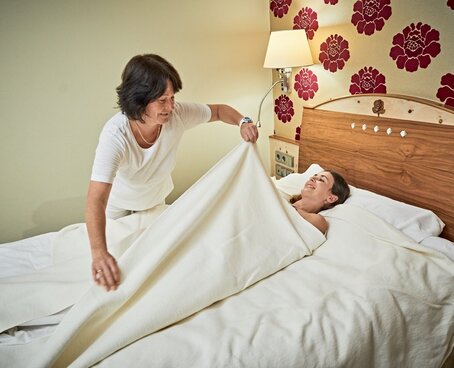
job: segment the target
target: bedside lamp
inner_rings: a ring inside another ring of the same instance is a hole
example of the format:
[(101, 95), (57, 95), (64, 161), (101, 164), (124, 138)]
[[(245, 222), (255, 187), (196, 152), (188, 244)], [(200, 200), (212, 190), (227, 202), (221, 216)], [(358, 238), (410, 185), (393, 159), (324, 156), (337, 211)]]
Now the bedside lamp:
[(280, 83), (282, 92), (287, 93), (291, 92), (291, 85), (292, 67), (298, 67), (312, 65), (313, 61), (305, 30), (301, 29), (297, 30), (287, 30), (271, 32), (264, 62), (264, 68), (272, 68), (277, 70), (280, 78), (275, 82), (266, 93), (260, 102), (258, 115), (257, 126), (260, 127), (261, 125), (260, 121), (261, 109), (263, 102), (266, 97), (276, 84)]

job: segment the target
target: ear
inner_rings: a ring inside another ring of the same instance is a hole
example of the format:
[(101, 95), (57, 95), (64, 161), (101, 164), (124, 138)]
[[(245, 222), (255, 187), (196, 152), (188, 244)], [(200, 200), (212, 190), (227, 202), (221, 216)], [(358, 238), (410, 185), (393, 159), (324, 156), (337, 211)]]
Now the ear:
[(333, 194), (332, 194), (328, 196), (326, 200), (329, 204), (336, 202), (338, 200), (338, 196)]

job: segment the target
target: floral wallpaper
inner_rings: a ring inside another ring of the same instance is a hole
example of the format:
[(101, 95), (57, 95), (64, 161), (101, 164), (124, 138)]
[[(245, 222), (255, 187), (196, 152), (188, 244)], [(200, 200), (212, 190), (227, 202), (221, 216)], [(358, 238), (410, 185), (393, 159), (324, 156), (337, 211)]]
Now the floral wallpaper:
[(431, 100), (454, 109), (454, 51), (452, 39), (454, 35), (454, 0), (269, 0), (270, 31), (290, 29), (305, 29), (314, 59), (314, 65), (293, 69), (292, 93), (284, 94), (276, 88), (273, 96), (276, 134), (289, 138), (299, 140), (299, 127), (303, 106), (313, 106), (332, 98), (364, 93), (383, 93), (411, 95)]

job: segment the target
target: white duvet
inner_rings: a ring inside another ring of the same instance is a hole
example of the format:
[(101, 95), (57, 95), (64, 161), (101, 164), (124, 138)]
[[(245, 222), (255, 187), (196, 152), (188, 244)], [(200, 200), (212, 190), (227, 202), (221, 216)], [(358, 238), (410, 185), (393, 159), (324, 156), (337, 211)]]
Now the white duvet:
[[(210, 208), (209, 203), (201, 203), (198, 215), (214, 221), (213, 236), (226, 227), (240, 229), (240, 235), (251, 226), (257, 226), (253, 232), (227, 243), (236, 252), (218, 253), (219, 245), (207, 243), (184, 262), (185, 255), (177, 259), (159, 246), (158, 240), (168, 235), (159, 232), (154, 245), (144, 246), (148, 256), (131, 257), (129, 249), (120, 260), (126, 276), (123, 286), (130, 292), (134, 280), (149, 286), (142, 294), (146, 303), (139, 309), (142, 297), (136, 300), (137, 290), (123, 299), (123, 292), (108, 294), (93, 286), (73, 308), (50, 338), (45, 337), (30, 344), (0, 349), (1, 366), (65, 366), (72, 362), (72, 366), (126, 367), (245, 367), (249, 368), (326, 367), (439, 367), (454, 347), (454, 263), (441, 253), (422, 247), (377, 217), (362, 209), (349, 205), (341, 205), (324, 213), (330, 225), (326, 241), (317, 248), (323, 237), (281, 200), (262, 172), (261, 165), (246, 164), (249, 172), (237, 188), (238, 192), (222, 193), (235, 215), (216, 214), (216, 206)], [(243, 145), (226, 158), (230, 166), (222, 166), (222, 173), (233, 173), (232, 180), (225, 186), (236, 186), (239, 176), (235, 165), (250, 159), (258, 163), (258, 158), (249, 145)], [(223, 278), (244, 263), (239, 272), (246, 271), (253, 278)], [(315, 239), (312, 256), (310, 249), (301, 246), (307, 232)], [(156, 311), (175, 318), (175, 322), (157, 323)], [(162, 263), (167, 266), (159, 280), (153, 277), (157, 266)], [(166, 211), (150, 229), (157, 227), (162, 218), (175, 218), (175, 214)], [(215, 304), (198, 302), (207, 291)], [(163, 258), (148, 253), (148, 247), (164, 252)], [(248, 193), (247, 200), (236, 203), (242, 189)], [(270, 264), (280, 271), (265, 277)], [(172, 235), (180, 248), (183, 233)], [(262, 183), (268, 193), (255, 197), (252, 191), (261, 192)], [(172, 281), (169, 287), (158, 287), (165, 279)], [(143, 270), (136, 274), (133, 269), (140, 264)], [(159, 324), (169, 326), (154, 333)], [(195, 283), (198, 287), (188, 287), (189, 283)], [(269, 197), (275, 205), (269, 207)], [(191, 222), (191, 230), (198, 225)], [(230, 264), (223, 260), (236, 260)], [(147, 237), (146, 229), (141, 237)]]
[(122, 241), (114, 240), (122, 273), (122, 283), (116, 292), (108, 293), (96, 285), (85, 291), (89, 282), (89, 263), (87, 238), (83, 226), (73, 226), (62, 232), (55, 249), (55, 264), (32, 275), (0, 280), (0, 292), (9, 302), (1, 311), (1, 328), (7, 328), (24, 320), (56, 312), (69, 305), (74, 304), (52, 335), (25, 345), (0, 347), (2, 366), (83, 367), (93, 365), (128, 344), (188, 317), (215, 302), (238, 292), (309, 254), (325, 240), (322, 234), (298, 215), (290, 205), (281, 199), (262, 166), (254, 145), (243, 143), (221, 161), (172, 205), (146, 227), (134, 223), (122, 224), (119, 231), (115, 223), (111, 224), (113, 231), (119, 234)]
[(327, 212), (330, 228), (326, 242), (316, 250), (312, 256), (304, 258), (272, 276), (261, 281), (242, 292), (218, 303), (171, 327), (142, 339), (102, 361), (99, 367), (121, 367), (133, 362), (139, 367), (325, 367), (439, 367), (454, 345), (454, 265), (446, 256), (421, 247), (376, 217), (356, 207), (343, 205)]
[(439, 367), (454, 347), (454, 263), (442, 254), (422, 247), (377, 217), (357, 207), (342, 205), (325, 212), (330, 225), (327, 241), (310, 256), (294, 263), (278, 273), (259, 282), (240, 293), (215, 304), (171, 327), (146, 337), (108, 357), (98, 367), (123, 367), (133, 363), (135, 367), (212, 367), (247, 368), (354, 367), (409, 367), (416, 368)]

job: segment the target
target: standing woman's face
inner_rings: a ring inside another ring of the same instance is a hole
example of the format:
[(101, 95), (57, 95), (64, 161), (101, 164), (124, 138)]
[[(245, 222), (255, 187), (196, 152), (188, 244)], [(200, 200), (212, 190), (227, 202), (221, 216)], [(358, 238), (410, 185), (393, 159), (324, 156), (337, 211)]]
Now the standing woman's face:
[(149, 102), (145, 109), (145, 115), (143, 120), (147, 123), (156, 124), (162, 125), (169, 121), (172, 112), (174, 108), (175, 99), (173, 87), (170, 81), (167, 81), (167, 86), (166, 90), (162, 96), (157, 99), (153, 101)]

